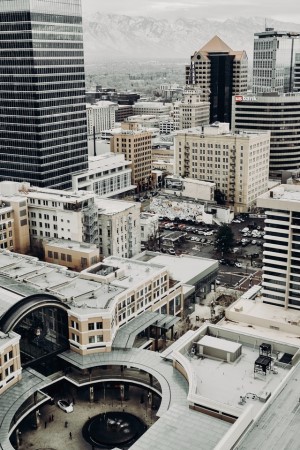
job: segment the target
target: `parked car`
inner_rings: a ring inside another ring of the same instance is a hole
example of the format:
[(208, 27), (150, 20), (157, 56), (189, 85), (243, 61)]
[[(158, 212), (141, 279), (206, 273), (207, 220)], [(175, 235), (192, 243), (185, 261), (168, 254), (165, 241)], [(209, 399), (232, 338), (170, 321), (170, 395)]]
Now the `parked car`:
[(251, 241), (252, 246), (253, 245), (256, 245), (257, 241), (255, 239)]
[(174, 249), (172, 248), (171, 247), (168, 251), (168, 253), (172, 255), (176, 255), (176, 253)]
[(73, 407), (73, 403), (66, 400), (58, 400), (57, 402), (57, 406), (64, 411), (64, 412), (69, 413), (73, 412), (74, 408)]
[(240, 262), (236, 262), (235, 265), (235, 267), (240, 268), (242, 268), (242, 264)]
[(242, 222), (238, 219), (234, 219), (233, 218), (232, 223), (240, 223)]

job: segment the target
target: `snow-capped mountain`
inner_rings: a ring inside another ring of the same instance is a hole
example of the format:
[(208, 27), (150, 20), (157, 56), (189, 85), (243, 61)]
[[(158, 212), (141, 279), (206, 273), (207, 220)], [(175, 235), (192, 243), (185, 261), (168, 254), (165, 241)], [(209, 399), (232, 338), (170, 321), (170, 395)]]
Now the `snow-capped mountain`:
[[(92, 18), (84, 18), (85, 59), (87, 65), (101, 63), (101, 60), (134, 59), (184, 58), (188, 59), (195, 51), (199, 49), (217, 33), (233, 50), (246, 50), (250, 60), (252, 59), (253, 47), (253, 36), (255, 32), (263, 31), (265, 27), (265, 18), (236, 18), (228, 19), (223, 22), (206, 19), (197, 20), (189, 19), (179, 19), (175, 21), (161, 20), (148, 17), (131, 17), (123, 15), (106, 15), (98, 13)], [(300, 25), (267, 19), (267, 26), (280, 31), (300, 31)]]

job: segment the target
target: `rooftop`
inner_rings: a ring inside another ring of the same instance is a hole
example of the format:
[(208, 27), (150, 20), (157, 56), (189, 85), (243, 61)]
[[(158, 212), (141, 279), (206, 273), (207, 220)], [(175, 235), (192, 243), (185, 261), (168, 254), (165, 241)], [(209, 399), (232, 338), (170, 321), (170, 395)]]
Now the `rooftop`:
[(139, 210), (140, 209), (140, 205), (134, 202), (124, 201), (125, 200), (108, 199), (100, 197), (96, 196), (98, 197), (95, 197), (95, 203), (99, 210), (100, 210), (99, 213), (110, 215), (116, 214), (127, 210), (134, 207), (135, 208)]
[(189, 256), (186, 255), (176, 256), (152, 252), (143, 252), (135, 258), (140, 263), (146, 257), (149, 264), (154, 264), (166, 267), (172, 279), (188, 284), (198, 279), (204, 278), (207, 274), (207, 272), (218, 269), (218, 261), (211, 259)]
[(44, 243), (49, 246), (61, 249), (67, 249), (75, 251), (79, 251), (82, 253), (86, 253), (88, 254), (92, 252), (98, 251), (97, 246), (96, 244), (85, 243), (63, 239), (54, 239), (49, 238), (51, 239), (46, 239), (45, 238)]
[(110, 256), (104, 260), (104, 264), (113, 266), (122, 269), (123, 276), (119, 279), (115, 278), (112, 285), (127, 288), (132, 287), (140, 283), (147, 282), (151, 278), (155, 276), (160, 276), (165, 269), (164, 265), (161, 265), (154, 261), (148, 263), (133, 259), (129, 259), (121, 258), (114, 256)]
[(292, 184), (288, 184), (284, 185), (280, 185), (275, 187), (271, 190), (259, 196), (257, 200), (257, 205), (264, 207), (271, 207), (272, 203), (276, 204), (276, 208), (281, 208), (285, 210), (295, 209), (300, 211), (300, 186)]

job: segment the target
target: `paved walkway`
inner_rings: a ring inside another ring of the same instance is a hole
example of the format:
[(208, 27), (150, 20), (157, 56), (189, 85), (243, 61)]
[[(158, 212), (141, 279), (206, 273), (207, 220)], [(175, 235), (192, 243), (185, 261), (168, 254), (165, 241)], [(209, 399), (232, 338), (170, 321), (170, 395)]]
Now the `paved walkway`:
[[(139, 416), (149, 427), (157, 420), (155, 412), (146, 407), (146, 403), (140, 404), (140, 389), (131, 388), (129, 395), (130, 399), (122, 403), (118, 400), (110, 398), (92, 403), (80, 398), (75, 399), (74, 411), (68, 414), (59, 409), (56, 404), (52, 405), (47, 404), (40, 408), (40, 425), (36, 431), (30, 428), (30, 421), (25, 422), (21, 428), (20, 426), (22, 443), (19, 450), (60, 450), (64, 449), (69, 450), (91, 450), (91, 446), (86, 442), (82, 436), (82, 427), (87, 420), (91, 417), (109, 410), (130, 412)], [(54, 421), (48, 421), (53, 414)], [(68, 436), (71, 431), (72, 439)], [(65, 427), (66, 420), (69, 424)]]

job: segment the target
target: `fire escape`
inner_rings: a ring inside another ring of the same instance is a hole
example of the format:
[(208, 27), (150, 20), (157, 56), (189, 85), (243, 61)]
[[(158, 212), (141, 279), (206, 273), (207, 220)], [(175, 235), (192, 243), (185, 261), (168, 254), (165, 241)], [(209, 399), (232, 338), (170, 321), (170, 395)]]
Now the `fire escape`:
[(98, 208), (93, 204), (83, 210), (83, 238), (84, 242), (92, 243), (94, 244), (98, 244), (99, 242), (99, 238), (98, 215)]
[(234, 149), (232, 149), (230, 157), (230, 162), (229, 181), (229, 197), (228, 199), (229, 203), (234, 204), (235, 202), (235, 189), (236, 169), (236, 150)]

